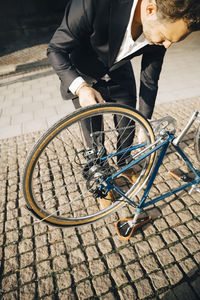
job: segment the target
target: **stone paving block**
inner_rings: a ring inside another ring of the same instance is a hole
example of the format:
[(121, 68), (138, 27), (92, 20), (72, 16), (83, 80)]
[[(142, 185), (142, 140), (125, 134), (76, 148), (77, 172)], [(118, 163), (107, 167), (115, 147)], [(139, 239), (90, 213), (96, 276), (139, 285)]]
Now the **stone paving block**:
[(19, 237), (19, 232), (16, 230), (11, 230), (13, 231), (6, 232), (6, 244), (15, 243), (18, 241)]
[(39, 296), (41, 297), (53, 294), (53, 292), (54, 290), (52, 277), (48, 277), (46, 278), (42, 278), (38, 280), (38, 284)]
[(99, 254), (96, 246), (90, 246), (86, 248), (86, 250), (87, 260), (90, 261), (99, 257)]
[(5, 274), (7, 273), (11, 273), (10, 272), (12, 273), (15, 272), (19, 270), (19, 263), (17, 257), (12, 257), (12, 258), (5, 260), (4, 266), (4, 270)]
[(99, 259), (95, 260), (97, 259), (90, 261), (89, 263), (89, 267), (90, 271), (93, 276), (96, 275), (98, 275), (105, 272), (106, 270), (105, 263)]
[(140, 259), (140, 262), (143, 267), (147, 273), (149, 273), (153, 272), (157, 270), (159, 270), (159, 268), (160, 268), (153, 255), (149, 255), (145, 257)]
[(34, 257), (34, 253), (31, 251), (29, 252), (27, 252), (20, 255), (20, 268), (24, 268), (30, 265), (32, 265), (35, 259)]
[(154, 235), (156, 232), (156, 228), (150, 223), (146, 224), (143, 228), (145, 237), (148, 237)]
[(152, 248), (154, 252), (155, 252), (163, 248), (165, 245), (160, 236), (156, 235), (156, 236), (150, 238), (148, 241)]
[(180, 218), (182, 222), (186, 222), (193, 219), (193, 217), (191, 213), (187, 210), (183, 210), (185, 211), (181, 211), (177, 213), (178, 217)]
[(131, 285), (127, 285), (127, 286), (118, 291), (121, 300), (132, 299), (136, 299), (136, 294), (134, 290)]
[(120, 256), (116, 253), (114, 253), (106, 255), (106, 260), (109, 268), (115, 268), (121, 265), (122, 263)]
[(72, 235), (72, 236), (64, 238), (64, 243), (68, 252), (69, 252), (73, 249), (77, 248), (79, 245), (79, 241), (77, 236), (76, 235)]
[(188, 226), (183, 225), (179, 225), (181, 226), (178, 226), (175, 228), (174, 229), (178, 234), (181, 239), (187, 236), (190, 236), (191, 234), (191, 233), (187, 227)]
[(187, 255), (188, 257), (188, 252), (184, 249), (183, 245), (179, 243), (174, 244), (176, 245), (170, 247), (169, 250), (175, 258), (176, 261), (178, 261), (186, 257)]
[(104, 293), (108, 292), (109, 289), (112, 288), (112, 284), (110, 279), (108, 275), (102, 275), (104, 276), (100, 276), (96, 278), (94, 278), (92, 279), (93, 285), (96, 292), (97, 296), (99, 296)]
[(100, 297), (100, 300), (115, 300), (116, 298), (114, 294), (110, 292), (111, 293), (108, 293)]
[(87, 232), (89, 233), (82, 234), (81, 237), (83, 241), (83, 244), (84, 246), (88, 245), (95, 244), (95, 237), (93, 233), (94, 232)]
[(74, 267), (73, 270), (73, 275), (75, 283), (76, 283), (84, 279), (88, 278), (90, 274), (89, 275), (89, 270), (87, 266), (84, 264), (79, 264), (79, 265)]
[(128, 283), (128, 279), (125, 273), (122, 268), (118, 268), (116, 269), (111, 271), (111, 275), (115, 282), (117, 286), (118, 287), (119, 287), (127, 283)]
[(199, 252), (195, 254), (194, 257), (195, 261), (199, 264), (200, 264), (200, 252)]
[(71, 251), (69, 255), (70, 259), (70, 263), (73, 265), (80, 263), (86, 260), (85, 259), (83, 252), (82, 253), (81, 249), (77, 249), (72, 251)]
[(2, 300), (15, 300), (18, 296), (18, 295), (17, 291), (12, 291), (12, 292), (4, 294), (2, 297)]
[(200, 244), (195, 237), (189, 237), (191, 238), (184, 239), (183, 244), (188, 250), (190, 253), (194, 253), (200, 250)]
[(164, 271), (166, 274), (172, 286), (173, 285), (178, 284), (181, 280), (183, 278), (183, 274), (180, 269), (179, 269), (177, 265), (173, 265), (166, 269), (164, 269)]
[(134, 281), (144, 276), (142, 269), (139, 263), (138, 262), (134, 262), (136, 263), (133, 263), (129, 265), (126, 266), (126, 269), (132, 281)]
[(162, 232), (162, 236), (164, 240), (167, 244), (170, 244), (178, 241), (178, 237), (177, 236), (174, 232), (173, 230), (169, 229), (170, 230), (166, 230)]
[(104, 240), (99, 242), (98, 245), (99, 248), (102, 253), (103, 254), (104, 254), (108, 253), (112, 251), (112, 246), (109, 240), (107, 239)]
[(165, 217), (166, 220), (170, 227), (176, 226), (176, 225), (180, 224), (180, 218), (174, 213), (171, 214)]
[(200, 205), (199, 204), (195, 204), (191, 206), (190, 205), (189, 209), (195, 217), (198, 217), (200, 214)]
[(33, 244), (32, 239), (25, 239), (19, 242), (18, 250), (19, 248), (19, 253), (21, 254), (32, 250), (33, 248)]
[(127, 242), (121, 239), (120, 239), (118, 235), (117, 235), (113, 237), (113, 241), (116, 247), (119, 248), (124, 246), (127, 245)]
[(11, 291), (15, 289), (17, 289), (18, 285), (18, 282), (16, 274), (10, 274), (9, 276), (3, 277), (2, 282), (2, 284), (3, 292), (7, 292)]
[(64, 290), (58, 293), (58, 296), (60, 300), (63, 300), (68, 299), (73, 300), (77, 299), (75, 295), (74, 295), (72, 290), (71, 289), (67, 289), (65, 290)]
[[(88, 281), (81, 282), (76, 288), (76, 292), (78, 296), (78, 299), (86, 299), (93, 296), (93, 291), (91, 285), (91, 283), (87, 280)], [(96, 287), (98, 291), (98, 285), (96, 280)]]
[(156, 271), (158, 272), (154, 272), (149, 275), (149, 276), (151, 280), (152, 284), (156, 291), (160, 289), (162, 289), (168, 286), (169, 284), (169, 283), (164, 274), (162, 271)]
[(163, 219), (156, 219), (154, 222), (154, 224), (158, 230), (159, 231), (161, 231), (168, 228), (168, 224), (166, 223), (165, 219), (161, 218)]
[(5, 259), (8, 259), (12, 257), (17, 256), (17, 244), (10, 244), (4, 248), (5, 254)]
[(63, 101), (60, 105), (56, 106), (57, 113), (61, 116), (62, 115), (63, 117), (70, 113), (74, 111), (74, 107), (72, 102), (70, 101)]
[(62, 267), (62, 269), (66, 269), (68, 268), (68, 264), (66, 258), (66, 256), (64, 255), (60, 255), (60, 256), (53, 258), (52, 265), (53, 265), (53, 269), (55, 272), (60, 270)]
[(175, 259), (174, 258), (171, 254), (168, 249), (163, 249), (159, 251), (156, 254), (157, 257), (162, 266), (168, 265), (172, 263), (172, 261), (173, 263)]
[(128, 246), (126, 246), (126, 247), (119, 251), (119, 253), (123, 260), (125, 264), (129, 263), (137, 259), (137, 256), (133, 248), (134, 247)]
[(140, 281), (135, 284), (138, 294), (140, 300), (141, 299), (151, 296), (149, 295), (153, 295), (153, 292), (151, 287), (147, 279), (144, 279)]
[(192, 221), (187, 222), (187, 226), (191, 231), (193, 234), (197, 234), (195, 233), (200, 232), (200, 223), (196, 220), (192, 219), (194, 220), (190, 220)]
[(149, 244), (145, 241), (140, 241), (142, 242), (137, 243), (135, 246), (136, 251), (139, 257), (141, 257), (151, 253), (151, 249)]
[(36, 248), (36, 259), (38, 262), (44, 260), (48, 259), (49, 257), (48, 247), (47, 246), (43, 246), (45, 247)]
[(190, 258), (186, 258), (185, 260), (180, 262), (180, 265), (183, 270), (187, 275), (188, 277), (192, 277), (198, 270), (198, 268), (194, 261)]
[(36, 276), (35, 272), (33, 267), (27, 267), (22, 269), (21, 268), (20, 275), (20, 280), (22, 285), (26, 283), (34, 281), (34, 280)]
[(28, 284), (27, 284), (20, 287), (20, 299), (25, 300), (27, 300), (27, 298), (30, 300), (34, 300), (35, 298), (35, 283), (33, 282)]
[(110, 237), (109, 231), (108, 231), (106, 227), (101, 227), (103, 228), (100, 228), (97, 230), (95, 232), (96, 235), (98, 240), (100, 241), (106, 238)]
[(56, 276), (58, 287), (59, 291), (63, 291), (61, 290), (71, 287), (72, 279), (71, 281), (71, 276), (69, 272), (70, 271), (65, 271), (61, 273), (57, 273)]

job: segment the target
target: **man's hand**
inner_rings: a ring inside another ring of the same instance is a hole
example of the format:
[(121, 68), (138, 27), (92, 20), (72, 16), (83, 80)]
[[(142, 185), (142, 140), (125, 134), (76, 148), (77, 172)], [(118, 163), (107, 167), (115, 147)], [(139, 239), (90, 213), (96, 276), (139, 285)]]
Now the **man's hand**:
[(102, 97), (100, 93), (91, 87), (86, 85), (84, 85), (79, 89), (78, 93), (76, 93), (79, 98), (79, 102), (81, 107), (83, 107), (91, 105), (98, 103), (103, 103), (105, 102)]

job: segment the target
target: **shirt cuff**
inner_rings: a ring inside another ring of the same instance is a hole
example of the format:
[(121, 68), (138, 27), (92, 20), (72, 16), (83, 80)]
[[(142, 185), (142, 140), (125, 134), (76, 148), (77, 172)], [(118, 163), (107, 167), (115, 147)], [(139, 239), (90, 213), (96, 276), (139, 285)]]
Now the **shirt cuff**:
[(69, 87), (70, 92), (75, 95), (75, 93), (79, 86), (84, 82), (86, 81), (80, 76), (78, 77), (73, 81)]

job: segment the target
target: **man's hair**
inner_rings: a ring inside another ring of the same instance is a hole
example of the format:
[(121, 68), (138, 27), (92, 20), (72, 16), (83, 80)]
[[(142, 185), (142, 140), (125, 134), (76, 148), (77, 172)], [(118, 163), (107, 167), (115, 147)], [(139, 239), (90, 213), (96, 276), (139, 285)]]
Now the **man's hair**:
[(163, 19), (174, 21), (179, 19), (183, 19), (186, 23), (190, 31), (195, 31), (200, 30), (200, 0), (156, 0), (156, 2), (158, 9), (158, 16), (159, 16)]

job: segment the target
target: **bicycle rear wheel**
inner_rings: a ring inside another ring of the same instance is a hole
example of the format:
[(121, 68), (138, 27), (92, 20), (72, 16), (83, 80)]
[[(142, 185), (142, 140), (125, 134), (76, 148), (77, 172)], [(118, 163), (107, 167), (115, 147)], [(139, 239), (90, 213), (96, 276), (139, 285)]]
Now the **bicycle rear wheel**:
[[(78, 226), (94, 222), (114, 212), (124, 204), (124, 197), (119, 198), (106, 209), (101, 210), (98, 197), (94, 191), (98, 190), (100, 180), (105, 179), (120, 169), (124, 162), (131, 162), (136, 151), (133, 146), (130, 151), (131, 146), (139, 144), (138, 139), (138, 132), (142, 132), (147, 145), (154, 143), (154, 135), (150, 124), (142, 115), (135, 110), (132, 110), (126, 106), (117, 104), (100, 104), (90, 107), (82, 108), (67, 116), (62, 119), (50, 128), (38, 141), (33, 148), (28, 157), (25, 165), (23, 177), (23, 191), (28, 207), (37, 218), (52, 225), (64, 227)], [(151, 171), (155, 155), (154, 153), (141, 161), (137, 166), (137, 174), (138, 178), (134, 184), (125, 178), (120, 188), (127, 196), (135, 194), (144, 183)], [(83, 128), (85, 124), (90, 133), (88, 136), (84, 135)], [(117, 178), (114, 183), (118, 185)], [(116, 156), (117, 152), (122, 154)]]

